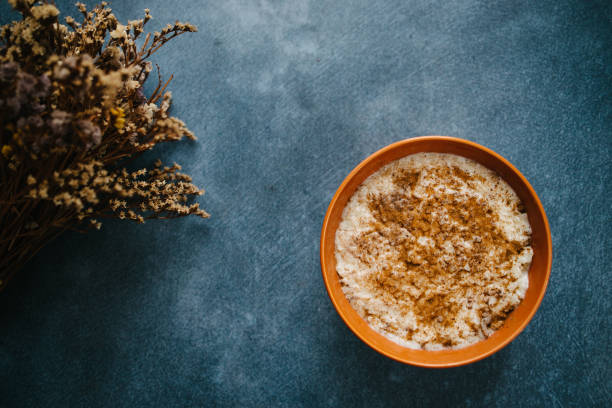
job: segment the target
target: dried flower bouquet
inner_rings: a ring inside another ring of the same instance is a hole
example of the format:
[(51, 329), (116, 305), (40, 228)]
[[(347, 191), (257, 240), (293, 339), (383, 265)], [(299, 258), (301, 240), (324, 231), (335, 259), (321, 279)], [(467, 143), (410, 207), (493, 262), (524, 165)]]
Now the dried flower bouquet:
[(103, 218), (129, 219), (141, 223), (150, 218), (172, 218), (189, 215), (205, 218), (209, 215), (196, 204), (189, 204), (189, 199), (203, 193), (177, 165), (165, 166), (158, 160), (153, 167), (130, 171), (125, 168), (129, 160), (163, 142), (195, 138), (182, 121), (169, 115), (171, 95), (158, 73), (158, 86), (149, 97), (143, 93), (143, 86), (153, 67), (147, 59), (169, 40), (184, 33), (197, 31), (193, 25), (178, 22), (152, 34), (144, 34), (144, 27), (151, 17), (147, 9), (143, 19), (130, 21), (125, 25), (120, 24), (104, 2), (89, 11), (83, 4), (76, 3), (82, 17), (81, 23), (67, 16), (63, 25), (58, 20), (59, 11), (53, 4), (31, 0), (8, 0), (23, 18), (2, 27), (0, 35), (0, 290), (12, 275), (45, 244), (66, 230), (86, 231), (89, 227), (100, 228)]

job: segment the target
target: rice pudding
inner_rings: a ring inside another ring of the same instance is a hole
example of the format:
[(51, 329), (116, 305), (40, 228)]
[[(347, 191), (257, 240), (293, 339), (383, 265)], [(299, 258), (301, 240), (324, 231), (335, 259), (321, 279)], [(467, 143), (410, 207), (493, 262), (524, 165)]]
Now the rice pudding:
[(530, 243), (531, 229), (522, 203), (511, 187), (494, 172), (472, 160), (457, 155), (437, 153), (419, 153), (404, 157), (388, 164), (367, 178), (358, 188), (347, 203), (335, 236), (336, 269), (345, 295), (352, 306), (373, 329), (399, 344), (411, 348), (432, 350), (448, 348), (460, 348), (485, 339), (502, 326), (507, 316), (523, 299), (529, 284), (528, 273), (533, 253)]

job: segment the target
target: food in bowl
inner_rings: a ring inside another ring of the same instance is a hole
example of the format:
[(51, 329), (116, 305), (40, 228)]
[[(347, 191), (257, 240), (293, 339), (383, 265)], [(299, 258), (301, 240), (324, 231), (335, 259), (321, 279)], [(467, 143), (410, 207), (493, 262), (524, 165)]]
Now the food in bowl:
[(520, 199), (510, 186), (494, 172), (470, 159), (452, 154), (427, 152), (412, 154), (387, 164), (371, 175), (358, 187), (345, 206), (335, 237), (336, 268), (344, 294), (358, 314), (376, 331), (402, 346), (417, 349), (434, 350), (464, 347), (485, 339), (501, 327), (509, 314), (524, 298), (529, 284), (528, 273), (533, 254), (530, 224)]

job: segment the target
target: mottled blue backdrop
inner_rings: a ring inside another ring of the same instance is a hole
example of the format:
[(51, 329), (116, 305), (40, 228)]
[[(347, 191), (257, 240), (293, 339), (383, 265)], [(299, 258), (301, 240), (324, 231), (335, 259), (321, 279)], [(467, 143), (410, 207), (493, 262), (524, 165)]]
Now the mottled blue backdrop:
[[(121, 21), (137, 18), (146, 6), (153, 12), (152, 30), (180, 18), (198, 25), (200, 32), (180, 37), (154, 57), (166, 76), (173, 72), (174, 113), (185, 121), (200, 139), (157, 149), (143, 159), (150, 162), (159, 156), (179, 162), (208, 193), (200, 200), (212, 218), (147, 223), (111, 222), (89, 235), (67, 234), (43, 250), (0, 296), (0, 406), (283, 406), (376, 407), (399, 406), (611, 406), (611, 345), (612, 123), (612, 7), (609, 1), (370, 1), (261, 0), (177, 1), (115, 1), (112, 5)], [(554, 243), (554, 263), (548, 292), (534, 320), (512, 344), (490, 358), (466, 367), (438, 371), (402, 365), (376, 353), (356, 338), (342, 322), (328, 298), (319, 272), (319, 232), (328, 203), (341, 181), (365, 156), (394, 141), (426, 134), (450, 135), (473, 140), (497, 151), (516, 165), (534, 185), (548, 214)], [(72, 0), (58, 2), (63, 13), (77, 14)], [(1, 22), (12, 19), (6, 1), (0, 7)]]

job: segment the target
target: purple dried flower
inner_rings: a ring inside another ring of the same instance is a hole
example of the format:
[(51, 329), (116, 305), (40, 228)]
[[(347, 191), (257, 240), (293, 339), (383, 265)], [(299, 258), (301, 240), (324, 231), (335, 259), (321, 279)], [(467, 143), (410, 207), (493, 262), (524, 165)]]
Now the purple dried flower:
[(5, 108), (8, 114), (9, 112), (16, 115), (19, 112), (20, 108), (19, 98), (17, 96), (13, 96), (0, 101), (0, 109), (5, 110)]
[(48, 77), (44, 74), (43, 74), (38, 77), (38, 82), (36, 88), (38, 92), (37, 97), (46, 97), (48, 94), (51, 84), (51, 83)]
[(140, 87), (136, 90), (135, 95), (136, 102), (135, 100), (135, 106), (139, 106), (144, 104), (148, 102), (148, 100), (142, 89), (142, 87)]
[(0, 82), (5, 83), (11, 83), (14, 79), (18, 71), (18, 65), (14, 62), (8, 62), (0, 65)]
[(17, 122), (17, 127), (19, 128), (31, 130), (36, 129), (42, 128), (44, 124), (43, 119), (38, 115), (31, 115), (31, 116), (19, 118)]
[(87, 149), (97, 145), (101, 142), (102, 133), (98, 126), (87, 120), (82, 119), (75, 122), (75, 129), (83, 144)]
[(37, 82), (36, 77), (22, 71), (17, 75), (16, 91), (19, 96), (25, 97), (29, 95), (34, 93)]
[(72, 120), (72, 116), (70, 113), (60, 110), (55, 110), (51, 112), (50, 117), (47, 122), (50, 130), (54, 135), (59, 136), (63, 136), (67, 134), (70, 125)]

